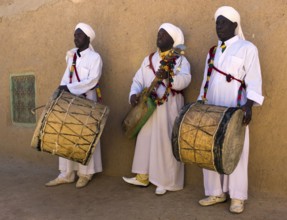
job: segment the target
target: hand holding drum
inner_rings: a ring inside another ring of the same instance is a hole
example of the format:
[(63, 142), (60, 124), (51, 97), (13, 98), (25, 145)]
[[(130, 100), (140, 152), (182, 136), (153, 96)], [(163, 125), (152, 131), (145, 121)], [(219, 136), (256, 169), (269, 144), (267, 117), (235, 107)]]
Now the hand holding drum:
[(139, 96), (135, 94), (133, 94), (130, 99), (130, 102), (133, 107), (134, 107), (138, 104), (139, 100)]
[(254, 103), (253, 101), (248, 99), (245, 105), (244, 104), (241, 108), (244, 112), (243, 125), (248, 125), (250, 122), (252, 118), (252, 108)]

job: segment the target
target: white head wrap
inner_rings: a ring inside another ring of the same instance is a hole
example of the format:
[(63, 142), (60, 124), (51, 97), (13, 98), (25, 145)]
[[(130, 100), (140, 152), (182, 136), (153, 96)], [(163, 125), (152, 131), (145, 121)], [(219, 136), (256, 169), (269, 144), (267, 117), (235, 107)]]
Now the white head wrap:
[(237, 22), (237, 28), (235, 30), (235, 35), (238, 35), (240, 39), (245, 39), (244, 34), (243, 34), (240, 22), (240, 16), (238, 12), (233, 8), (229, 6), (223, 6), (219, 8), (218, 8), (216, 12), (215, 13), (215, 22), (220, 15), (221, 15), (228, 19), (229, 20), (233, 22)]
[(94, 49), (91, 44), (91, 43), (95, 38), (96, 34), (95, 36), (95, 31), (92, 29), (90, 25), (84, 23), (80, 23), (76, 25), (75, 30), (80, 29), (90, 38), (90, 46), (89, 44), (90, 50), (91, 48), (94, 52)]
[(164, 23), (159, 27), (159, 31), (162, 28), (163, 29), (171, 36), (174, 42), (173, 47), (176, 47), (177, 45), (184, 44), (184, 37), (183, 33), (179, 28), (172, 24), (168, 23)]

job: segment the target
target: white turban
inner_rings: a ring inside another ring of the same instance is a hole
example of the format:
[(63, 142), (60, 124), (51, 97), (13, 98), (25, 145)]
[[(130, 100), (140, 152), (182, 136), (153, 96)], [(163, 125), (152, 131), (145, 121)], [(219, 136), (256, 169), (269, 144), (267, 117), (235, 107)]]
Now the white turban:
[(172, 38), (174, 42), (173, 47), (175, 47), (181, 44), (184, 44), (184, 37), (183, 33), (179, 28), (172, 24), (168, 23), (164, 23), (159, 27), (159, 31), (160, 29), (164, 29)]
[(96, 34), (95, 36), (95, 32), (90, 25), (84, 23), (80, 23), (76, 25), (75, 30), (80, 29), (90, 38), (90, 46), (89, 44), (90, 49), (94, 50), (94, 49), (91, 44), (91, 43), (95, 38)]
[(228, 19), (229, 20), (233, 22), (237, 22), (237, 28), (235, 30), (235, 35), (238, 35), (240, 39), (245, 39), (244, 34), (243, 34), (240, 22), (240, 16), (238, 12), (233, 8), (229, 6), (223, 6), (219, 8), (218, 8), (216, 12), (215, 13), (215, 22), (220, 15), (221, 15)]

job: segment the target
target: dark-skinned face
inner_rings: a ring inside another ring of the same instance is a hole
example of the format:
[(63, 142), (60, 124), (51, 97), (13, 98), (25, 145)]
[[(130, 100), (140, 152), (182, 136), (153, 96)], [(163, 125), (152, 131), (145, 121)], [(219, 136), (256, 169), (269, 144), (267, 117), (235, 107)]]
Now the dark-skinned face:
[(235, 30), (237, 26), (237, 23), (235, 22), (233, 22), (221, 15), (217, 18), (216, 23), (216, 30), (219, 40), (224, 41), (225, 41), (235, 36)]
[(163, 52), (168, 50), (172, 48), (174, 43), (174, 42), (172, 38), (165, 30), (161, 28), (158, 32), (157, 39), (157, 47)]
[(74, 42), (76, 47), (79, 48), (79, 51), (82, 51), (88, 48), (89, 46), (90, 40), (88, 36), (80, 29), (76, 29), (74, 33)]

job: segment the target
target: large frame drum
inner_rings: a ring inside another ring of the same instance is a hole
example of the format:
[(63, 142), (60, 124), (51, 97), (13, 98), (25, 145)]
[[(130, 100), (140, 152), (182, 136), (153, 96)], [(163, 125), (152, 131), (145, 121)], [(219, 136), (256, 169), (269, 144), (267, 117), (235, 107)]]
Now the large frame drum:
[(108, 107), (94, 101), (63, 91), (62, 92), (56, 91), (47, 104), (38, 122), (32, 139), (31, 146), (41, 151), (47, 152), (85, 165), (89, 162), (90, 157), (94, 151), (102, 133), (109, 113), (109, 109)]
[(245, 135), (245, 127), (242, 123), (244, 112), (239, 108), (229, 108), (218, 106), (196, 103), (192, 103), (183, 107), (179, 115), (176, 119), (173, 129), (172, 140), (173, 154), (177, 160), (186, 163), (194, 163), (203, 168), (215, 171), (222, 174), (230, 174), (233, 172), (237, 165), (241, 155), (243, 147)]

